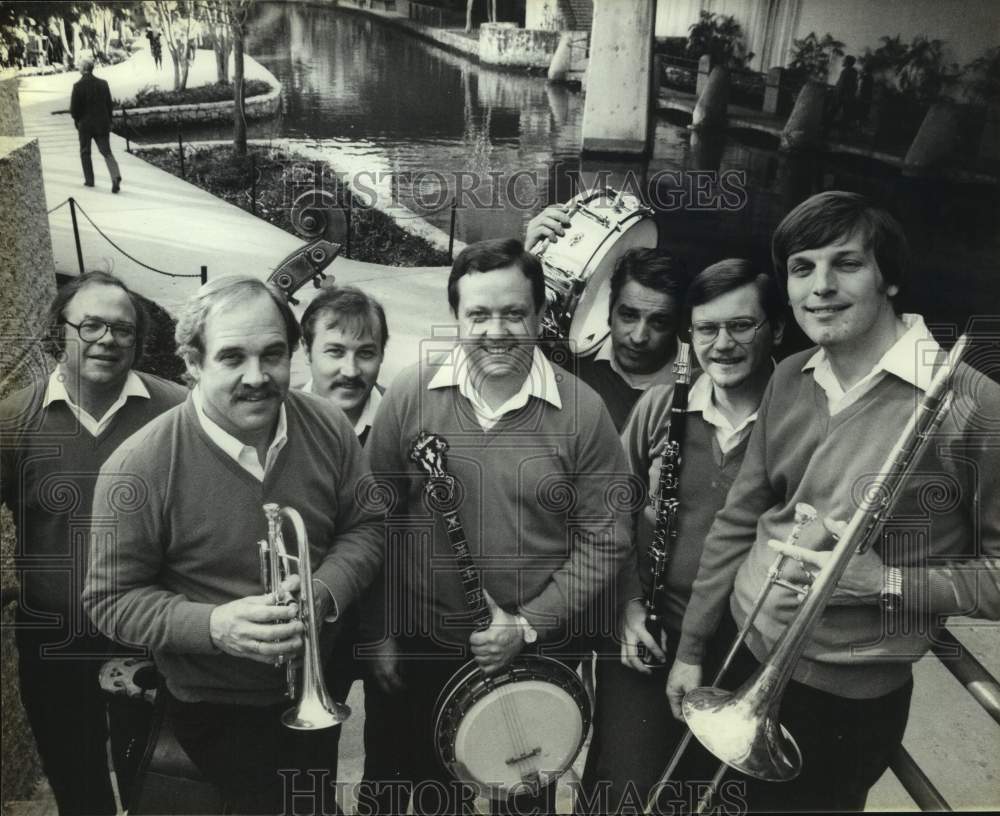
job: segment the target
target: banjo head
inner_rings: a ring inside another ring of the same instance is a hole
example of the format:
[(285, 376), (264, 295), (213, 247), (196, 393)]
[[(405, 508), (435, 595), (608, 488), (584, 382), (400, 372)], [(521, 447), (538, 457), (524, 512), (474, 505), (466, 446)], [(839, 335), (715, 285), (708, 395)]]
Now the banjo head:
[(460, 669), (441, 693), (436, 707), (435, 734), (439, 757), (445, 766), (456, 778), (477, 788), (481, 795), (496, 799), (551, 784), (570, 767), (581, 749), (590, 723), (590, 707), (586, 692), (575, 672), (552, 658), (520, 657), (503, 674), (486, 679), (472, 660)]

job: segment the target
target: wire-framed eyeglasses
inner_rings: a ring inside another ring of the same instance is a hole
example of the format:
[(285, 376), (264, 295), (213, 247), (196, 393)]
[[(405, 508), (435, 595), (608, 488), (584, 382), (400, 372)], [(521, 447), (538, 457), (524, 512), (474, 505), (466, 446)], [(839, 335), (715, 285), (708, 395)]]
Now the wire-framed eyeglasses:
[(692, 338), (697, 343), (704, 345), (710, 344), (716, 340), (721, 330), (725, 329), (731, 338), (739, 344), (748, 344), (753, 341), (758, 330), (768, 322), (766, 318), (759, 323), (755, 323), (752, 319), (737, 319), (720, 323), (710, 322), (703, 322), (693, 323), (691, 329)]
[(110, 331), (114, 342), (121, 347), (133, 347), (136, 340), (136, 327), (129, 323), (116, 323), (94, 318), (87, 318), (76, 324), (64, 319), (63, 323), (75, 329), (81, 340), (91, 343), (99, 341)]

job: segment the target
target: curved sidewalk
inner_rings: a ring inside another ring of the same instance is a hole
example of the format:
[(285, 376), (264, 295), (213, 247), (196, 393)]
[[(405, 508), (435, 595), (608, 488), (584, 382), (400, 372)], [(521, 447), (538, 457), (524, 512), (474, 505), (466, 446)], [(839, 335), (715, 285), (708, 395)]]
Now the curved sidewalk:
[[(128, 153), (124, 139), (112, 134), (110, 143), (123, 175), (121, 193), (112, 196), (105, 166), (94, 147), (96, 187), (83, 187), (76, 130), (68, 113), (71, 88), (79, 77), (78, 72), (22, 78), (19, 91), (25, 135), (39, 140), (47, 205), (50, 210), (71, 196), (109, 238), (140, 262), (171, 273), (197, 276), (201, 265), (207, 266), (209, 279), (226, 274), (243, 273), (265, 278), (284, 257), (305, 243), (300, 239)], [(339, 283), (360, 285), (383, 302), (392, 331), (382, 379), (387, 382), (399, 370), (415, 360), (420, 339), (429, 335), (431, 325), (450, 322), (445, 295), (446, 268), (394, 267), (339, 258), (327, 270)], [(122, 277), (129, 285), (173, 313), (199, 287), (199, 278), (171, 278), (143, 268), (110, 245), (79, 212), (78, 218), (85, 269), (107, 269)], [(145, 86), (172, 87), (172, 68), (167, 58), (159, 72), (145, 49), (119, 65), (98, 68), (95, 74), (108, 81), (115, 99), (128, 99)], [(64, 205), (49, 216), (56, 271), (76, 275), (78, 267), (69, 207)], [(188, 87), (216, 82), (214, 53), (202, 49), (191, 66)], [(277, 80), (262, 66), (247, 55), (246, 75), (276, 84)], [(297, 354), (293, 366), (293, 385), (304, 381), (304, 363)], [(297, 297), (302, 302), (296, 309), (300, 314), (316, 291), (308, 284)]]

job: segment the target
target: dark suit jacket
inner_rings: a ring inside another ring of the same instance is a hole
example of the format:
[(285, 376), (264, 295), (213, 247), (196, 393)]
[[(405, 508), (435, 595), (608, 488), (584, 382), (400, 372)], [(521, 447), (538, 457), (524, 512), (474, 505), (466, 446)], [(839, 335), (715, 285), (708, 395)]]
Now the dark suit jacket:
[(111, 131), (113, 105), (108, 83), (104, 80), (87, 74), (74, 84), (71, 99), (71, 114), (79, 130), (95, 134), (105, 134)]

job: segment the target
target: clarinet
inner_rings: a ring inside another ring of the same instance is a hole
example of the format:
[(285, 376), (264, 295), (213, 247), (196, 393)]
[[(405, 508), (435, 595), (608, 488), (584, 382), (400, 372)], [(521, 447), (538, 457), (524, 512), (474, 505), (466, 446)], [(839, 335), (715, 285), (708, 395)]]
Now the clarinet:
[[(646, 628), (657, 644), (662, 643), (663, 613), (665, 604), (667, 567), (678, 536), (679, 490), (683, 440), (685, 431), (688, 388), (691, 378), (690, 345), (679, 340), (676, 358), (673, 368), (675, 379), (667, 430), (667, 437), (662, 449), (657, 492), (650, 498), (655, 510), (655, 523), (649, 550), (651, 565), (651, 586), (644, 600), (646, 611)], [(639, 657), (645, 665), (652, 667), (662, 666), (641, 642), (638, 646)]]

